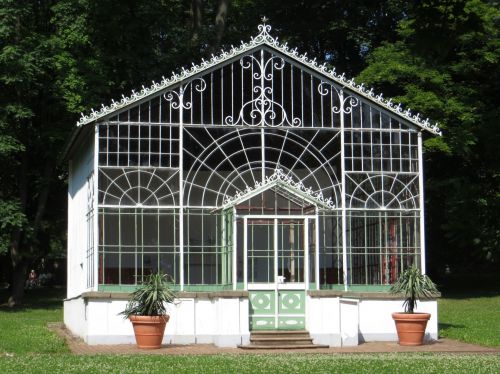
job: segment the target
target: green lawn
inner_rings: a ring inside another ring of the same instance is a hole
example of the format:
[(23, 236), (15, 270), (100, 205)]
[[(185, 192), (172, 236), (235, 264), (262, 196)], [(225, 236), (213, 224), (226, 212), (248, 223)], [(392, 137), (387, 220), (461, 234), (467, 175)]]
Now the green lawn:
[(5, 373), (19, 372), (38, 373), (45, 373), (49, 372), (62, 373), (168, 373), (299, 373), (370, 373), (378, 372), (394, 373), (500, 373), (500, 361), (498, 356), (490, 355), (450, 355), (428, 354), (402, 354), (350, 355), (338, 354), (334, 355), (314, 354), (249, 355), (187, 356), (80, 356), (50, 354), (51, 355), (26, 355), (0, 358), (0, 372)]
[[(22, 309), (16, 309), (12, 310), (4, 306), (0, 306), (0, 355), (4, 352), (19, 354), (28, 353), (65, 353), (69, 351), (63, 340), (51, 332), (47, 329), (47, 322), (63, 321), (62, 300), (64, 296), (64, 291), (59, 289), (43, 289), (39, 290), (28, 291), (26, 295), (26, 303)], [(8, 295), (4, 292), (0, 292), (0, 300), (4, 303)]]
[[(266, 372), (301, 373), (347, 372), (366, 373), (380, 372), (389, 373), (422, 373), (460, 373), (464, 372), (485, 373), (500, 373), (500, 355), (416, 354), (339, 354), (332, 355), (316, 354), (180, 356), (145, 356), (141, 355), (129, 356), (78, 356), (70, 354), (63, 341), (46, 328), (47, 322), (62, 321), (62, 292), (58, 290), (38, 290), (27, 294), (27, 302), (24, 308), (12, 311), (4, 307), (0, 307), (0, 373), (149, 373), (165, 372), (188, 373), (198, 372), (209, 373), (261, 373)], [(442, 330), (442, 335), (469, 341), (479, 339), (478, 343), (498, 346), (498, 332), (498, 318), (494, 319), (498, 314), (500, 297), (494, 297), (470, 299), (446, 298), (440, 300), (440, 319), (448, 324)], [(484, 322), (472, 323), (468, 317), (472, 314)], [(5, 299), (5, 294), (0, 292), (1, 301)]]
[(467, 294), (452, 294), (439, 300), (438, 309), (439, 317), (439, 332), (440, 336), (459, 340), (470, 343), (488, 346), (500, 347), (500, 295), (488, 294), (484, 294), (481, 296), (471, 297), (471, 292)]

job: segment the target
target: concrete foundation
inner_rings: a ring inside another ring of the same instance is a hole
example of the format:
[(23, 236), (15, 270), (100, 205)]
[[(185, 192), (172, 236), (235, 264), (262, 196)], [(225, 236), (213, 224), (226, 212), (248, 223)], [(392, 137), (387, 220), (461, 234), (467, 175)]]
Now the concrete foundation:
[[(306, 303), (306, 326), (315, 344), (323, 344), (332, 347), (355, 346), (362, 342), (381, 341), (397, 341), (397, 333), (390, 313), (402, 310), (402, 300), (383, 293), (343, 293), (328, 291), (309, 291)], [(164, 344), (214, 344), (220, 347), (234, 347), (248, 344), (250, 335), (248, 293), (243, 291), (202, 293), (184, 292), (179, 294), (178, 302), (169, 308), (170, 320), (165, 331)], [(134, 344), (135, 340), (131, 323), (118, 314), (125, 308), (128, 295), (121, 293), (88, 292), (64, 302), (64, 323), (73, 334), (80, 337), (88, 344)], [(437, 300), (426, 300), (418, 303), (418, 311), (432, 313), (427, 327), (426, 340), (436, 340), (438, 336), (437, 321)]]

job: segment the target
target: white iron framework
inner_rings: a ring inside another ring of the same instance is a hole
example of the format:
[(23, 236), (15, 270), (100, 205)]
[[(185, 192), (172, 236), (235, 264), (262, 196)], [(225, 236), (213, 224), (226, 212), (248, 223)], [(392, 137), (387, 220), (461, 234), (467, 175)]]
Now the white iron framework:
[(378, 287), (392, 283), (402, 270), (414, 263), (424, 266), (421, 130), (440, 135), (439, 128), (369, 90), (298, 53), (269, 35), (270, 25), (259, 25), (260, 33), (250, 41), (163, 80), (87, 116), (82, 116), (78, 126), (96, 122), (96, 171), (88, 185), (96, 185), (97, 193), (89, 192), (88, 222), (90, 227), (87, 251), (88, 288), (93, 290), (133, 287), (144, 274), (160, 270), (171, 274), (183, 290), (266, 289), (265, 283), (275, 286), (277, 299), (282, 282), (296, 283), (297, 289), (353, 289), (357, 287)]

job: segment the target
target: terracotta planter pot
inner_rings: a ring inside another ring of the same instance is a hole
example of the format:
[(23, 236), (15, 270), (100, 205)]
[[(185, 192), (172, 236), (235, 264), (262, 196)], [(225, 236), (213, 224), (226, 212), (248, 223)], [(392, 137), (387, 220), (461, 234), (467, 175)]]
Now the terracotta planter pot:
[(427, 323), (431, 315), (427, 313), (393, 313), (392, 316), (395, 322), (400, 345), (409, 346), (415, 346), (422, 345)]
[(138, 347), (144, 349), (157, 349), (161, 347), (166, 324), (169, 320), (169, 314), (164, 316), (130, 316), (129, 319), (133, 325), (136, 341)]

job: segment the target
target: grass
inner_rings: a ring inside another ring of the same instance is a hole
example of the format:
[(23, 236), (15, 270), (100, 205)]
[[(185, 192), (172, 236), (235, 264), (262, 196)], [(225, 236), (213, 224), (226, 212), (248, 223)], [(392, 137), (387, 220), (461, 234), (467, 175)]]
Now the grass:
[(470, 297), (470, 294), (453, 294), (439, 300), (439, 330), (440, 336), (454, 339), (470, 343), (495, 347), (500, 347), (500, 295), (486, 295), (474, 297)]
[[(63, 320), (62, 301), (65, 291), (58, 289), (41, 289), (39, 290), (28, 290), (26, 296), (26, 303), (22, 308), (12, 309), (5, 306), (0, 306), (0, 355), (4, 352), (19, 354), (32, 353), (65, 353), (69, 352), (64, 340), (49, 331), (47, 327), (47, 322), (57, 322)], [(3, 290), (0, 294), (0, 300), (5, 301), (7, 298), (7, 294)]]
[(424, 354), (326, 355), (322, 354), (282, 354), (280, 355), (225, 355), (203, 356), (87, 356), (57, 355), (28, 355), (0, 358), (0, 372), (8, 373), (17, 372), (42, 373), (50, 372), (81, 373), (176, 373), (267, 373), (271, 372), (290, 373), (371, 373), (375, 372), (394, 373), (463, 373), (467, 372), (480, 373), (498, 373), (500, 369), (500, 359), (494, 355), (458, 355)]
[[(326, 373), (345, 372), (368, 373), (378, 372), (391, 373), (444, 373), (461, 373), (465, 372), (484, 373), (500, 373), (500, 354), (471, 354), (467, 355), (422, 353), (398, 354), (333, 354), (225, 355), (195, 356), (178, 356), (138, 355), (126, 356), (114, 355), (77, 356), (70, 353), (63, 340), (47, 329), (47, 322), (62, 321), (62, 300), (63, 294), (61, 290), (36, 290), (28, 293), (26, 305), (22, 309), (11, 310), (5, 307), (0, 307), (0, 373), (107, 373), (166, 373), (170, 372), (183, 373), (261, 373), (268, 372), (299, 373), (303, 372)], [(482, 341), (481, 337), (489, 325), (490, 330), (498, 329), (498, 314), (500, 297), (496, 297), (470, 299), (462, 298), (445, 298), (440, 301), (440, 318), (446, 325), (442, 326), (443, 335), (472, 342), (471, 339), (479, 338), (481, 344), (498, 345), (498, 339), (493, 331), (488, 332)], [(477, 315), (482, 322), (476, 326), (467, 317), (472, 313)], [(0, 291), (0, 300), (4, 300), (7, 296)]]
[(469, 343), (500, 348), (500, 290), (498, 286), (500, 282), (500, 274), (497, 270), (489, 269), (478, 270), (472, 268), (457, 270), (441, 279), (440, 286), (444, 296), (438, 303), (439, 321), (439, 330), (440, 336), (458, 340)]

